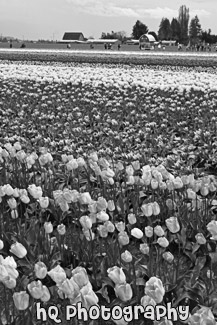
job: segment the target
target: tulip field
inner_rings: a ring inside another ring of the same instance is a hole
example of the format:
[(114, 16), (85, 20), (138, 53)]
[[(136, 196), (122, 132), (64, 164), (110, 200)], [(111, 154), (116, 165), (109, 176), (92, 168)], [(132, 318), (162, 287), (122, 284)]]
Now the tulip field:
[(171, 65), (162, 63), (155, 57), (155, 64), (126, 62), (108, 62), (109, 53), (105, 62), (95, 60), (62, 62), (37, 59), (37, 53), (32, 60), (18, 58), (2, 58), (0, 53), (0, 129), (0, 325), (78, 324), (157, 325), (217, 325), (217, 79), (216, 58), (214, 53), (210, 64), (202, 57), (183, 56), (177, 65), (175, 54)]

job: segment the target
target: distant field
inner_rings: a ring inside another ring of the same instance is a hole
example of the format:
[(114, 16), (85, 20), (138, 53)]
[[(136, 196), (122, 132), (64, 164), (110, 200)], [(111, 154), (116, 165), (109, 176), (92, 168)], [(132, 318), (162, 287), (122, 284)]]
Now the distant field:
[[(48, 43), (43, 44), (35, 43), (29, 43), (25, 42), (26, 46), (26, 48), (43, 49), (67, 49), (67, 44), (60, 44), (56, 43), (52, 44)], [(71, 49), (74, 50), (88, 50), (90, 49), (90, 45), (88, 44), (71, 44)], [(138, 45), (125, 45), (125, 44), (121, 46), (121, 50), (124, 51), (140, 51), (140, 50)], [(94, 45), (94, 49), (96, 50), (100, 50), (105, 51), (104, 46), (103, 44), (97, 44), (99, 45)], [(167, 48), (166, 46), (166, 51), (178, 51), (177, 46), (168, 46)], [(9, 48), (10, 43), (0, 43), (0, 48)], [(21, 44), (22, 43), (13, 43), (13, 48), (20, 48)], [(112, 47), (114, 51), (118, 50), (118, 49), (117, 45), (115, 45)], [(164, 51), (162, 50), (156, 49), (156, 51)]]
[(15, 61), (40, 62), (84, 63), (105, 64), (115, 64), (136, 65), (167, 66), (175, 66), (196, 67), (197, 69), (204, 68), (210, 68), (212, 69), (217, 67), (217, 53), (194, 52), (180, 51), (174, 52), (153, 50), (151, 51), (141, 51), (133, 50), (133, 46), (130, 51), (125, 51), (122, 49), (119, 51), (106, 50), (108, 51), (97, 50), (95, 47), (93, 50), (87, 49), (55, 49), (49, 48), (39, 49), (27, 48), (26, 49), (14, 48), (11, 49), (7, 48), (0, 48), (0, 60)]

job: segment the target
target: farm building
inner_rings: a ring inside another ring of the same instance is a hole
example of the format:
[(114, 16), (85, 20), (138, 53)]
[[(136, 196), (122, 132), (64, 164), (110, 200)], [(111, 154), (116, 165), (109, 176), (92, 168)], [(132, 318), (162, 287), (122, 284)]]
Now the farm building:
[(148, 49), (152, 49), (150, 48), (155, 45), (156, 41), (153, 35), (149, 34), (144, 34), (140, 37), (139, 42), (140, 49), (141, 48)]
[(61, 43), (69, 43), (84, 42), (87, 40), (84, 37), (83, 33), (79, 32), (65, 32), (63, 36), (63, 40), (62, 38)]
[(162, 45), (169, 46), (175, 46), (177, 43), (177, 41), (171, 40), (162, 40), (161, 43)]

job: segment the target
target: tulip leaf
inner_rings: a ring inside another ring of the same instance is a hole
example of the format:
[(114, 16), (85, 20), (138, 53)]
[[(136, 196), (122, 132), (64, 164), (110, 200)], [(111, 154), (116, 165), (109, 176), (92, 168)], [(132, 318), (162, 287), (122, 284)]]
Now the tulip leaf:
[(110, 299), (108, 294), (107, 285), (105, 284), (103, 284), (101, 289), (96, 292), (97, 293), (101, 294), (103, 298), (108, 302), (106, 303), (110, 303)]

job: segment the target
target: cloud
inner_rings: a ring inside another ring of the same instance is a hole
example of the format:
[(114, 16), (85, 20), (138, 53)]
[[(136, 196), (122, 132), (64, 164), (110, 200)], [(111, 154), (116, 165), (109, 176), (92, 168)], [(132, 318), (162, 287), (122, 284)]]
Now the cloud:
[(140, 13), (141, 16), (149, 16), (150, 18), (157, 19), (166, 18), (170, 19), (178, 16), (178, 11), (176, 10), (171, 9), (166, 7), (165, 8), (157, 7), (158, 8), (150, 9), (138, 9), (137, 12)]
[(114, 16), (118, 17), (118, 16), (139, 17), (139, 14), (133, 9), (127, 6), (122, 6), (116, 5), (112, 2), (108, 3), (107, 1), (101, 0), (66, 0), (67, 2), (72, 4), (76, 6), (79, 11), (93, 15), (100, 16), (114, 17)]
[(202, 17), (207, 17), (211, 15), (211, 13), (203, 9), (196, 9), (198, 10), (194, 10), (190, 11), (190, 16), (193, 17), (197, 15), (199, 18)]
[[(105, 0), (65, 0), (69, 3), (73, 4), (79, 12), (81, 12), (92, 15), (96, 16), (113, 17), (120, 17), (120, 16), (141, 18), (144, 17), (148, 17), (154, 19), (160, 19), (164, 17), (170, 19), (178, 16), (178, 11), (167, 7), (162, 8), (162, 7), (144, 9), (144, 5), (138, 5), (138, 2), (134, 1), (134, 3), (130, 5), (127, 0), (113, 0), (113, 2), (109, 2)], [(209, 16), (210, 14), (209, 12), (203, 9), (196, 10), (192, 10), (190, 13), (193, 18), (196, 14), (200, 17)]]

